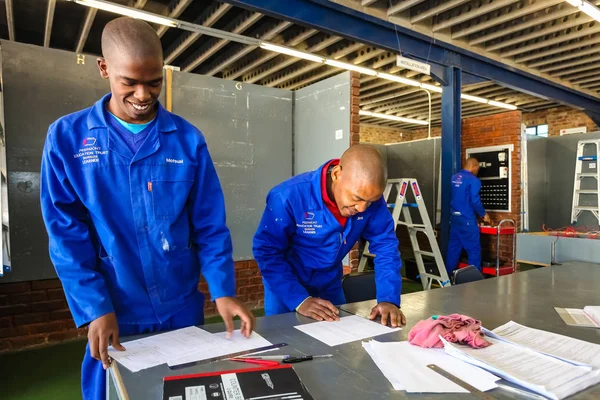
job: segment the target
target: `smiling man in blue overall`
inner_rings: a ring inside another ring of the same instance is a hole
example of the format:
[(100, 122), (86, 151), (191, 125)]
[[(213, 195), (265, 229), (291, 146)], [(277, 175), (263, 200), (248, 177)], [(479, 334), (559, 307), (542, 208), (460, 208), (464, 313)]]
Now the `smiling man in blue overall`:
[(243, 304), (235, 298), (235, 280), (230, 233), (226, 225), (223, 193), (202, 133), (183, 119), (166, 111), (158, 102), (163, 80), (163, 59), (161, 43), (155, 31), (146, 22), (121, 17), (107, 24), (102, 35), (102, 57), (97, 61), (101, 76), (109, 80), (111, 92), (90, 108), (61, 118), (50, 126), (43, 154), (41, 177), (41, 206), (49, 238), (50, 255), (63, 287), (77, 327), (88, 326), (88, 344), (82, 367), (83, 399), (105, 399), (105, 370), (109, 366), (108, 345), (123, 351), (118, 337), (179, 328), (202, 324), (204, 297), (197, 289), (201, 268), (219, 312), (231, 333), (235, 314), (242, 319), (242, 334), (249, 336), (253, 328), (253, 316)]
[(469, 265), (473, 265), (481, 271), (481, 253), (480, 232), (477, 220), (479, 215), (486, 223), (490, 223), (490, 218), (482, 204), (480, 198), (481, 183), (477, 176), (480, 167), (477, 159), (470, 158), (465, 161), (462, 170), (452, 177), (451, 208), (451, 224), (446, 263), (448, 276), (452, 276), (453, 271), (458, 267), (459, 260), (463, 247), (467, 253)]
[(371, 320), (381, 314), (381, 322), (395, 327), (407, 323), (400, 309), (401, 277), (400, 272), (401, 262), (393, 220), (382, 194), (386, 186), (387, 174), (382, 157), (378, 150), (368, 145), (356, 145), (347, 150), (340, 159), (331, 160), (315, 171), (300, 174), (277, 186), (268, 193), (266, 208), (254, 238), (253, 252), (262, 274), (265, 288), (265, 314), (270, 315), (295, 311), (305, 316), (321, 321), (334, 321), (339, 319), (336, 305), (345, 304), (345, 299), (341, 283), (343, 271), (342, 260), (361, 236), (370, 242), (370, 251), (376, 254), (375, 267), (377, 302), (370, 315)]

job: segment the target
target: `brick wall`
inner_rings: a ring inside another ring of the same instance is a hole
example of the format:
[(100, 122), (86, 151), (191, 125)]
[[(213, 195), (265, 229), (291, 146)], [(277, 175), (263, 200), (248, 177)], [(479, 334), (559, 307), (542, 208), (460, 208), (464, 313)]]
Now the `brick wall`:
[[(350, 106), (351, 130), (350, 141), (349, 145), (352, 146), (359, 144), (361, 140), (361, 134), (360, 117), (359, 113), (360, 109), (360, 74), (357, 72), (351, 72), (351, 93)], [(349, 258), (350, 266), (344, 266), (344, 274), (358, 271), (359, 256), (358, 243), (356, 243), (349, 254)]]
[(360, 143), (378, 144), (397, 143), (412, 140), (412, 132), (407, 130), (401, 130), (394, 128), (389, 128), (376, 125), (364, 124), (360, 124)]
[[(507, 213), (490, 212), (491, 220), (496, 223), (505, 218), (513, 219), (518, 227), (520, 223), (521, 195), (521, 189), (520, 185), (521, 177), (521, 125), (522, 117), (520, 111), (514, 111), (494, 115), (470, 118), (462, 120), (462, 159), (464, 159), (467, 148), (474, 148), (490, 146), (510, 144), (514, 146), (511, 162), (512, 174), (511, 172), (512, 184), (511, 193), (512, 197), (511, 212)], [(509, 235), (501, 238), (500, 255), (501, 259), (510, 260), (512, 251), (512, 239)], [(490, 255), (495, 255), (495, 241), (490, 241), (488, 248)], [(484, 238), (483, 243), (485, 243), (488, 238)], [(484, 255), (486, 250), (484, 246)]]
[(598, 128), (594, 122), (583, 112), (569, 107), (564, 106), (530, 113), (522, 113), (522, 122), (528, 126), (534, 126), (548, 124), (549, 136), (560, 136), (560, 130), (565, 129), (586, 126), (588, 133), (598, 131)]
[[(426, 139), (428, 137), (429, 131), (428, 133), (428, 128), (421, 128), (413, 130), (412, 135), (412, 140)], [(441, 127), (439, 126), (432, 126), (431, 129), (431, 137), (441, 137)]]
[[(3, 352), (56, 343), (86, 337), (87, 329), (77, 329), (71, 316), (60, 281), (56, 279), (38, 281), (0, 284), (0, 352)], [(241, 261), (235, 263), (235, 269), (237, 289), (237, 296), (252, 309), (264, 307), (264, 292), (261, 276), (255, 261)], [(216, 315), (215, 305), (211, 302), (206, 282), (202, 279), (198, 287), (207, 297), (205, 304), (205, 316)]]

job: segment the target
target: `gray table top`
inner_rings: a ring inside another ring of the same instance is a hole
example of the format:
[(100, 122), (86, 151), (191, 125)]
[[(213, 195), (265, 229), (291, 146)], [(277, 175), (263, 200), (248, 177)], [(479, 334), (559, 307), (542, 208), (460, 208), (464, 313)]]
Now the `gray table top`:
[[(402, 308), (407, 318), (407, 325), (403, 330), (377, 337), (379, 341), (407, 341), (408, 332), (418, 321), (436, 314), (462, 313), (480, 319), (486, 328), (492, 329), (511, 320), (533, 328), (541, 329), (600, 344), (600, 330), (571, 327), (565, 324), (555, 311), (554, 307), (582, 308), (587, 305), (600, 304), (600, 265), (576, 262), (564, 264), (477, 282), (404, 295), (402, 299)], [(363, 349), (360, 341), (338, 346), (332, 348), (295, 329), (295, 325), (309, 323), (314, 321), (294, 313), (257, 318), (256, 331), (272, 343), (287, 343), (288, 347), (272, 354), (333, 354), (335, 357), (296, 364), (294, 368), (315, 399), (319, 400), (396, 399), (415, 397), (426, 399), (463, 399), (474, 398), (468, 394), (430, 394), (416, 395), (394, 390), (367, 353)], [(131, 400), (146, 399), (161, 399), (163, 376), (177, 375), (243, 368), (244, 364), (227, 361), (222, 361), (172, 371), (165, 365), (131, 374), (125, 367), (119, 368)], [(343, 305), (341, 309), (360, 315), (367, 315), (375, 301)], [(600, 384), (572, 398), (600, 399)], [(499, 389), (487, 393), (499, 399), (519, 398)], [(204, 325), (205, 330), (216, 332), (225, 330), (222, 324)], [(118, 399), (110, 389), (109, 399)], [(343, 311), (341, 315), (351, 315)]]

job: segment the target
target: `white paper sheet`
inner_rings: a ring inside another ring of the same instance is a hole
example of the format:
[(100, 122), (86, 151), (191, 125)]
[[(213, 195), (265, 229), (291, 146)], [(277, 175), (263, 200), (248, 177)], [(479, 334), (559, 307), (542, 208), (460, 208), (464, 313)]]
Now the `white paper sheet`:
[(239, 331), (234, 331), (231, 339), (226, 339), (226, 332), (213, 334), (193, 326), (123, 343), (126, 351), (118, 351), (110, 346), (108, 355), (131, 371), (135, 372), (162, 364), (176, 365), (229, 354), (259, 347), (267, 346), (272, 344), (254, 332), (249, 339), (244, 338)]
[(495, 383), (499, 378), (479, 368), (446, 354), (443, 349), (426, 349), (411, 345), (409, 342), (398, 342), (382, 343), (375, 341), (363, 342), (363, 346), (371, 356), (377, 365), (396, 390), (405, 390), (409, 393), (467, 393), (469, 392), (426, 366), (430, 364), (434, 364), (482, 391), (487, 391), (498, 387)]
[(567, 325), (572, 326), (590, 328), (600, 328), (600, 325), (596, 324), (594, 320), (582, 309), (564, 308), (554, 307), (555, 310)]
[(502, 341), (490, 337), (491, 346), (481, 349), (473, 349), (469, 347), (453, 345), (442, 339), (447, 353), (472, 364), (482, 367), (494, 374), (528, 389), (553, 399), (559, 400), (600, 382), (600, 371), (587, 366), (579, 366), (568, 363), (556, 358), (548, 356), (527, 348)]
[(221, 346), (225, 344), (222, 337), (210, 333), (194, 326), (192, 326), (131, 341), (122, 343), (126, 350), (125, 352), (118, 351), (111, 347), (109, 349), (109, 356), (116, 360), (128, 369), (133, 372), (152, 367), (162, 364), (173, 358), (179, 358), (193, 351), (198, 351), (202, 349), (209, 349), (215, 346)]
[(331, 322), (324, 321), (295, 326), (295, 328), (332, 347), (342, 344), (386, 334), (400, 330), (402, 328), (391, 328), (381, 325), (381, 323), (371, 321), (358, 316), (349, 316), (347, 317), (342, 317), (339, 321)]
[(501, 340), (529, 348), (538, 352), (580, 365), (590, 365), (600, 369), (600, 345), (565, 336), (541, 330), (530, 328), (519, 324), (511, 320), (510, 322), (495, 329), (491, 333), (485, 329), (486, 334)]
[(209, 348), (204, 347), (186, 354), (182, 357), (171, 359), (167, 362), (169, 366), (174, 366), (213, 358), (248, 350), (271, 345), (272, 343), (265, 339), (254, 331), (249, 338), (244, 337), (239, 330), (235, 330), (230, 340), (226, 338), (226, 331), (212, 335), (219, 340), (214, 345)]

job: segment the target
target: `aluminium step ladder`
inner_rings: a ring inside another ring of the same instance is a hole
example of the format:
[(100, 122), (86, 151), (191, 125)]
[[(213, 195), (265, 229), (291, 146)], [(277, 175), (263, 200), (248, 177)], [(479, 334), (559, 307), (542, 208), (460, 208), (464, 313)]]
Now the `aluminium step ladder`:
[[(416, 179), (410, 178), (403, 178), (401, 179), (392, 179), (388, 180), (383, 195), (388, 205), (393, 208), (392, 215), (395, 225), (395, 229), (399, 226), (406, 226), (408, 230), (411, 243), (414, 253), (420, 277), (424, 290), (430, 290), (433, 281), (437, 281), (441, 287), (451, 286), (447, 273), (441, 252), (438, 245), (420, 189)], [(424, 265), (423, 256), (428, 256), (435, 260), (439, 275), (432, 274), (426, 271)], [(417, 232), (423, 232), (427, 237), (432, 249), (431, 252), (421, 250), (418, 243)], [(376, 255), (369, 253), (369, 244), (366, 243), (358, 268), (359, 272), (364, 271), (368, 257), (376, 257)], [(409, 208), (416, 206), (421, 217), (422, 223), (420, 224), (413, 223)], [(416, 202), (415, 204), (409, 204), (406, 197), (408, 190), (411, 190)], [(392, 193), (393, 188), (397, 194), (395, 202), (389, 197)]]
[[(571, 219), (571, 223), (575, 224), (583, 211), (592, 212), (600, 225), (600, 168), (598, 168), (598, 156), (600, 153), (600, 139), (591, 139), (587, 140), (579, 140), (577, 147), (577, 152), (576, 167), (574, 181), (573, 197)], [(585, 195), (593, 204), (581, 204), (581, 195)], [(595, 154), (591, 155), (584, 155), (589, 148), (593, 148)], [(582, 190), (582, 181), (589, 182), (587, 187)], [(592, 197), (596, 200), (591, 201)]]

